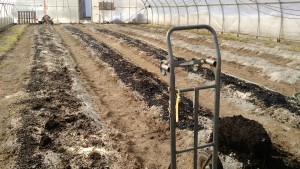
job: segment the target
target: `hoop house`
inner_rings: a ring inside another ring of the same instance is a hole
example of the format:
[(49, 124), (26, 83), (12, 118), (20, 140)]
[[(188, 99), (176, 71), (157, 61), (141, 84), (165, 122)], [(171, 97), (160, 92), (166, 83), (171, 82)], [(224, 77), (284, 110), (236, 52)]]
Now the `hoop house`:
[[(298, 28), (300, 24), (300, 0), (209, 0), (118, 0), (108, 0), (104, 1), (98, 0), (64, 0), (60, 1), (56, 0), (16, 0), (15, 5), (16, 9), (23, 11), (35, 11), (39, 19), (46, 13), (52, 17), (55, 23), (79, 23), (86, 11), (90, 12), (85, 16), (91, 16), (91, 21), (95, 23), (144, 23), (157, 24), (167, 26), (179, 26), (203, 24), (207, 24), (211, 26), (220, 33), (233, 33), (238, 35), (242, 34), (253, 35), (257, 37), (267, 37), (281, 39), (287, 39), (300, 40), (300, 33)], [(2, 0), (1, 3), (2, 8), (1, 13), (2, 17), (1, 25), (7, 25), (10, 21), (3, 21), (11, 18), (12, 14), (10, 12), (13, 2), (8, 0)]]

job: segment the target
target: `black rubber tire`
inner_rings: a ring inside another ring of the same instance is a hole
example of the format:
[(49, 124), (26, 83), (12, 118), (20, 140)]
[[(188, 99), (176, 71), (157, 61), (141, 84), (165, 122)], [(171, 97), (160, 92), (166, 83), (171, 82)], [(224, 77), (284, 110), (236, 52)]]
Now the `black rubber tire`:
[[(209, 161), (208, 166), (207, 166), (204, 168), (204, 166), (206, 162), (210, 155), (210, 154), (206, 152), (202, 152), (201, 150), (199, 157), (198, 165), (198, 169), (208, 169), (212, 169), (212, 160)], [(223, 166), (219, 158), (218, 156), (217, 169), (223, 169)]]

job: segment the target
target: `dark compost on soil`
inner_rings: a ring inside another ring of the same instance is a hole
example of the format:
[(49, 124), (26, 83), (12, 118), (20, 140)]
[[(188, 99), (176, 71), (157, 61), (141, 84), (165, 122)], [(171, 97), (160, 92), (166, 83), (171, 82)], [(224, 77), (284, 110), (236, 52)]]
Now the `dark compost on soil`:
[[(164, 119), (168, 119), (168, 98), (167, 85), (159, 80), (152, 74), (146, 71), (126, 60), (120, 55), (109, 48), (106, 44), (99, 42), (90, 35), (85, 33), (74, 27), (68, 26), (64, 26), (68, 31), (97, 53), (99, 58), (114, 68), (114, 70), (120, 79), (128, 86), (142, 95), (148, 106), (162, 106)], [(282, 159), (272, 158), (273, 154), (274, 155), (271, 142), (267, 133), (260, 124), (254, 121), (251, 121), (251, 125), (246, 125), (243, 123), (238, 123), (234, 126), (236, 130), (241, 129), (240, 133), (253, 133), (252, 137), (241, 137), (246, 140), (241, 141), (239, 136), (235, 137), (232, 134), (230, 139), (226, 138), (226, 135), (221, 136), (222, 141), (220, 141), (220, 151), (225, 154), (232, 152), (236, 152), (236, 157), (243, 162), (245, 168), (252, 168), (263, 167), (267, 168), (273, 163), (280, 164), (278, 168), (288, 168), (288, 166), (282, 162)], [(176, 125), (180, 128), (192, 128), (192, 123), (187, 116), (192, 116), (192, 101), (182, 95), (182, 101), (180, 106), (181, 112), (180, 117), (181, 121)], [(228, 117), (220, 120), (220, 125), (224, 127), (219, 132), (229, 132), (232, 130), (231, 126), (226, 125), (227, 121), (231, 122), (231, 117)], [(200, 109), (200, 115), (208, 116), (212, 113), (207, 113)], [(240, 116), (239, 115), (240, 121), (250, 121)], [(262, 155), (258, 155), (261, 151), (261, 147), (265, 147)], [(235, 146), (236, 142), (239, 142), (239, 147)], [(275, 154), (281, 158), (282, 154)], [(263, 155), (264, 159), (259, 158)], [(138, 44), (143, 44), (143, 42), (139, 42)], [(123, 34), (120, 38), (125, 37)], [(265, 158), (271, 159), (267, 161)], [(250, 159), (251, 164), (248, 163)], [(156, 53), (155, 51), (151, 51)]]
[[(21, 169), (28, 168), (46, 168), (50, 167), (44, 163), (45, 155), (50, 151), (60, 155), (61, 167), (66, 168), (71, 168), (70, 164), (70, 160), (75, 158), (75, 154), (70, 153), (65, 149), (64, 144), (57, 139), (61, 136), (63, 132), (74, 131), (78, 137), (83, 136), (92, 141), (88, 136), (99, 130), (87, 116), (79, 111), (82, 103), (71, 90), (73, 82), (68, 68), (64, 66), (64, 57), (61, 52), (56, 52), (62, 50), (50, 43), (53, 34), (49, 33), (49, 27), (39, 26), (35, 28), (39, 31), (35, 36), (35, 53), (33, 59), (33, 67), (31, 71), (29, 82), (27, 86), (27, 92), (29, 92), (29, 98), (21, 102), (25, 108), (21, 111), (22, 121), (22, 126), (17, 133), (18, 141), (20, 144), (20, 148), (18, 153), (16, 167)], [(101, 159), (90, 159), (89, 164), (86, 163), (80, 160), (75, 165), (79, 168), (89, 168), (94, 167), (99, 168), (103, 168), (107, 165), (104, 155)], [(46, 58), (42, 53), (43, 50), (55, 52), (53, 53), (58, 56), (55, 61), (58, 65), (55, 70), (50, 71), (45, 64)], [(67, 143), (71, 141), (63, 140)]]
[[(274, 148), (272, 146), (271, 140), (262, 125), (253, 120), (247, 119), (240, 115), (239, 116), (225, 117), (220, 120), (219, 137), (219, 149), (222, 153), (226, 154), (230, 154), (232, 152), (236, 152), (240, 153), (235, 157), (240, 161), (248, 163), (242, 167), (248, 169), (258, 168), (267, 169), (279, 169), (283, 168), (288, 169), (297, 169), (300, 165), (297, 161), (291, 161), (285, 156), (283, 152), (280, 152)], [(251, 156), (251, 158), (248, 157)]]
[[(152, 74), (135, 65), (128, 61), (111, 49), (105, 44), (99, 42), (89, 35), (80, 31), (79, 29), (72, 27), (64, 27), (69, 31), (76, 36), (95, 51), (100, 54), (99, 56), (101, 60), (102, 60), (114, 68), (114, 70), (123, 83), (128, 86), (133, 90), (137, 91), (142, 96), (149, 107), (153, 106), (162, 107), (163, 111), (162, 117), (165, 119), (169, 118), (168, 106), (168, 102), (169, 98), (167, 89), (168, 85), (162, 82)], [(181, 111), (179, 115), (180, 121), (177, 125), (180, 128), (186, 128), (193, 129), (193, 119), (192, 121), (193, 109), (192, 111), (193, 104), (191, 100), (184, 96), (183, 95), (179, 107)], [(212, 114), (200, 109), (199, 111), (200, 115), (212, 118)]]
[[(298, 101), (292, 97), (288, 97), (283, 95), (279, 93), (268, 89), (253, 83), (248, 82), (244, 80), (234, 77), (225, 73), (221, 73), (221, 83), (224, 85), (229, 85), (229, 87), (233, 89), (244, 93), (251, 92), (251, 99), (248, 99), (249, 102), (256, 104), (256, 100), (258, 100), (264, 104), (264, 106), (269, 107), (284, 108), (297, 115), (300, 115), (300, 105)], [(101, 28), (103, 29), (95, 29), (99, 32), (113, 36), (117, 38), (125, 41), (129, 44), (137, 47), (141, 50), (145, 52), (150, 56), (154, 57), (156, 59), (160, 60), (165, 60), (168, 52), (162, 49), (156, 47), (140, 40), (132, 38), (126, 35), (121, 33), (115, 32)], [(212, 71), (210, 69), (204, 68), (195, 72), (192, 68), (186, 68), (186, 71), (193, 73), (201, 74), (203, 78), (211, 81), (215, 79)], [(184, 58), (177, 57), (178, 60), (184, 61)]]

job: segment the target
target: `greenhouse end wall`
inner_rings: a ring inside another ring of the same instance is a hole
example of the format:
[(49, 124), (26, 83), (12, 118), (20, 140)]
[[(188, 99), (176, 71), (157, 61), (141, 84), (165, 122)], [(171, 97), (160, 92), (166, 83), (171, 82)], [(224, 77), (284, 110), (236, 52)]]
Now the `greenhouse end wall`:
[[(239, 35), (244, 34), (259, 37), (268, 37), (270, 38), (300, 40), (300, 0), (108, 0), (104, 1), (98, 0), (91, 0), (91, 14), (92, 22), (97, 23), (146, 23), (157, 24), (167, 26), (178, 26), (202, 24), (207, 24), (213, 27), (216, 31), (224, 33), (233, 33)], [(39, 20), (43, 17), (45, 8), (49, 15), (53, 18), (55, 23), (79, 23), (80, 18), (79, 15), (79, 0), (46, 0), (46, 5), (43, 0), (16, 0), (15, 5), (11, 13), (1, 10), (1, 15), (0, 26), (4, 27), (11, 24), (12, 16), (17, 24), (16, 17), (17, 11), (35, 11)], [(11, 2), (8, 0), (1, 0), (1, 2)]]
[(50, 0), (46, 1), (42, 0), (17, 0), (15, 3), (16, 10), (19, 11), (36, 11), (37, 19), (40, 21), (45, 14), (49, 15), (53, 19), (54, 23), (79, 23), (79, 0)]

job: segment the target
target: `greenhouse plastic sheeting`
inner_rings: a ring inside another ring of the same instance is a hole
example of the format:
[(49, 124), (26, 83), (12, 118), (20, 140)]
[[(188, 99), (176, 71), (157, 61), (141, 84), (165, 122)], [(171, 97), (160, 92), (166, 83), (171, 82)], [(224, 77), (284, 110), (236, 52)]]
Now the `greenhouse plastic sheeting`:
[(14, 23), (13, 17), (14, 19), (13, 13), (14, 5), (14, 1), (12, 0), (0, 0), (0, 31), (4, 30), (7, 27)]
[[(234, 33), (238, 35), (242, 34), (253, 35), (257, 37), (268, 37), (280, 39), (287, 39), (300, 40), (300, 29), (298, 29), (300, 25), (300, 0), (91, 0), (91, 14), (92, 22), (99, 23), (146, 23), (157, 24), (167, 26), (179, 26), (201, 24), (206, 24), (210, 25), (217, 31), (223, 33)], [(47, 4), (47, 13), (53, 18), (55, 23), (79, 23), (79, 0), (46, 0)], [(43, 12), (45, 8), (43, 0), (16, 0), (15, 7), (19, 10), (36, 11), (39, 20), (44, 14)]]
[(259, 37), (270, 37), (280, 39), (284, 38), (289, 39), (300, 40), (300, 32), (298, 28), (300, 24), (300, 0), (116, 0), (104, 1), (107, 2), (114, 2), (115, 10), (99, 10), (99, 0), (93, 0), (93, 21), (100, 23), (119, 21), (126, 23), (133, 22), (158, 24), (168, 26), (170, 25), (175, 26), (191, 25), (200, 24), (207, 24), (212, 26), (216, 30), (223, 33), (249, 34)]
[(172, 25), (182, 25), (205, 24), (209, 24), (215, 29), (220, 32), (243, 34), (250, 34), (259, 37), (274, 37), (279, 39), (283, 38), (300, 40), (299, 26), (300, 24), (300, 0), (142, 0), (147, 8), (148, 12), (148, 21), (153, 24)]
[(16, 9), (19, 11), (36, 11), (37, 19), (40, 21), (44, 15), (45, 14), (49, 15), (53, 19), (54, 23), (79, 23), (79, 0), (47, 0), (44, 4), (44, 0), (16, 0), (15, 5)]

